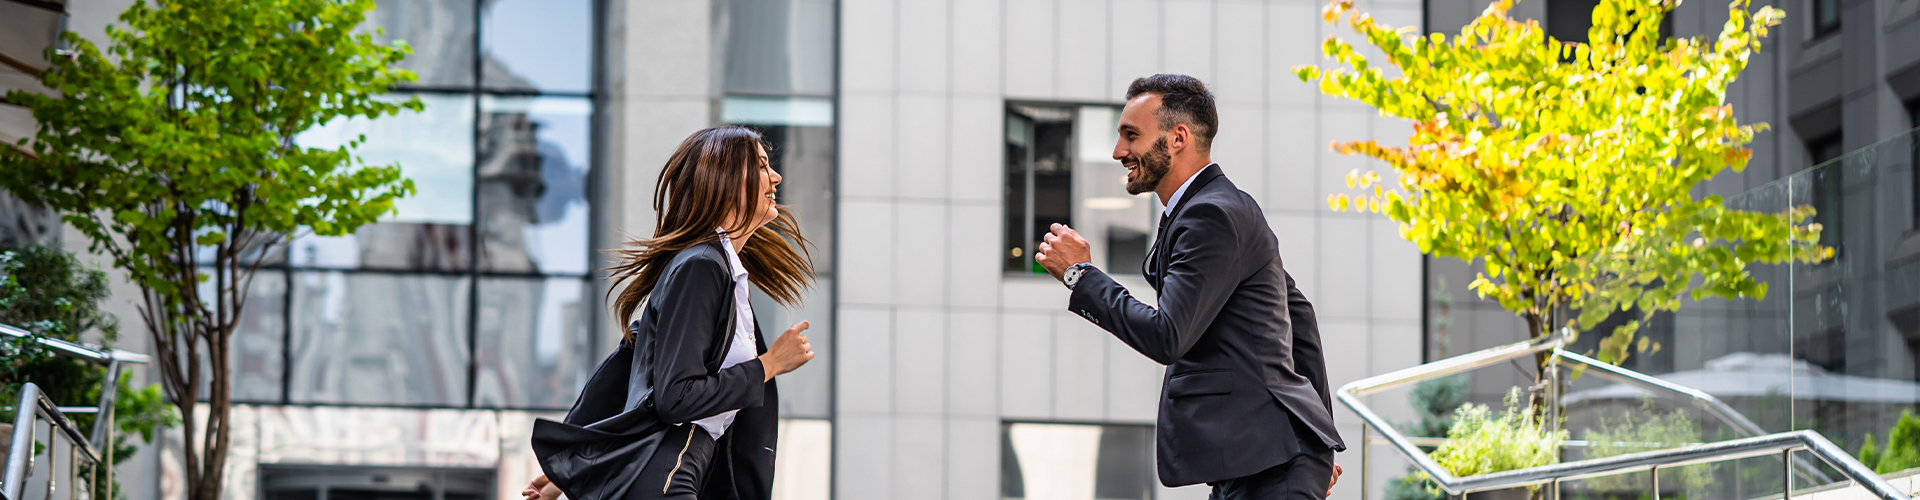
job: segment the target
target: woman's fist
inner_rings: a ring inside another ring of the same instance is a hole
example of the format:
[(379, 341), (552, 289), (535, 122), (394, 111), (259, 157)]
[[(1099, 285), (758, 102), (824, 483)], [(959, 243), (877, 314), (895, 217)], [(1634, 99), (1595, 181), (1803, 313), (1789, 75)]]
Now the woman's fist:
[(776, 339), (765, 354), (759, 356), (764, 368), (766, 380), (770, 380), (776, 376), (791, 372), (812, 359), (814, 355), (806, 335), (800, 334), (811, 326), (806, 320), (792, 326)]

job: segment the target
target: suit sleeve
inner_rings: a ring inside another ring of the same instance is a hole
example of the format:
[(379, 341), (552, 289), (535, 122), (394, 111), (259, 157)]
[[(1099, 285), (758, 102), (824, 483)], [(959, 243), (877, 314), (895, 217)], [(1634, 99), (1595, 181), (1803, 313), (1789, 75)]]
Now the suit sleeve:
[(1168, 260), (1168, 271), (1162, 282), (1157, 309), (1138, 301), (1122, 286), (1097, 268), (1086, 272), (1071, 294), (1069, 309), (1108, 331), (1121, 341), (1156, 362), (1169, 366), (1192, 348), (1227, 302), (1241, 278), (1233, 271), (1242, 267), (1236, 260), (1238, 236), (1226, 212), (1216, 205), (1198, 204), (1184, 209), (1181, 217), (1168, 228), (1171, 247), (1162, 251)]
[[(684, 423), (728, 411), (760, 405), (765, 386), (764, 368), (757, 358), (711, 373), (705, 365), (711, 351), (720, 347), (712, 343), (721, 322), (732, 285), (724, 266), (710, 259), (693, 258), (668, 271), (651, 295), (647, 313), (656, 314), (656, 358), (650, 380), (654, 382), (652, 397), (661, 420), (671, 423)], [(650, 375), (635, 373), (636, 377)]]
[(1292, 356), (1296, 372), (1309, 380), (1331, 415), (1332, 409), (1332, 401), (1321, 339), (1317, 329), (1317, 319), (1312, 305), (1297, 287), (1289, 272), (1286, 279), (1289, 314), (1292, 326)]

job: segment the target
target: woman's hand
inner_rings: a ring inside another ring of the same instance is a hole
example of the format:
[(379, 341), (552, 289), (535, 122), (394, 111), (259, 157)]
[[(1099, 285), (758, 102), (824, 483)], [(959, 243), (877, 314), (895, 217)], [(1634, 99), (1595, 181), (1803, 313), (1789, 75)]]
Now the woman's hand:
[(523, 490), (522, 495), (527, 500), (557, 500), (561, 497), (562, 493), (557, 487), (551, 483), (545, 475), (541, 475), (533, 480), (527, 488)]
[(758, 359), (762, 362), (766, 380), (770, 380), (776, 376), (791, 372), (812, 359), (814, 355), (805, 335), (800, 334), (811, 326), (806, 320), (794, 325), (777, 338), (765, 354), (760, 355)]

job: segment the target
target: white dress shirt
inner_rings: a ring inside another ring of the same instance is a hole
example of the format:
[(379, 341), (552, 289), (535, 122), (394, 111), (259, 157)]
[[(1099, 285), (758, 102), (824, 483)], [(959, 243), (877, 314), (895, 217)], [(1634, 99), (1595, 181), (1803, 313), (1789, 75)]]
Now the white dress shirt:
[[(756, 358), (755, 325), (748, 294), (748, 274), (728, 236), (721, 230), (721, 242), (733, 273), (733, 295), (736, 318), (733, 339), (720, 368), (725, 369)], [(734, 420), (739, 410), (731, 410), (693, 422), (706, 430), (715, 441), (719, 440)]]
[[(1174, 207), (1180, 202), (1185, 192), (1191, 185), (1198, 176), (1197, 170), (1196, 173), (1188, 178), (1169, 198), (1163, 209), (1163, 216), (1169, 216)], [(1203, 167), (1203, 170), (1208, 167), (1214, 167), (1218, 163), (1210, 163), (1207, 167)]]

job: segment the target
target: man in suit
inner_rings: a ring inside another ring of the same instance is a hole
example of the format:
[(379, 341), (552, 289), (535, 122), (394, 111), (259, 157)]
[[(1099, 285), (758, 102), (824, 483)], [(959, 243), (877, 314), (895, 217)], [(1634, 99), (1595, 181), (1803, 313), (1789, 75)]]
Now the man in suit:
[(1155, 361), (1167, 365), (1156, 430), (1158, 470), (1163, 485), (1210, 484), (1214, 500), (1324, 498), (1341, 471), (1332, 461), (1334, 452), (1345, 448), (1334, 427), (1324, 358), (1312, 308), (1283, 267), (1276, 239), (1255, 199), (1238, 189), (1208, 157), (1218, 121), (1213, 98), (1202, 82), (1189, 76), (1161, 74), (1135, 80), (1128, 89), (1113, 157), (1128, 167), (1127, 190), (1134, 194), (1153, 191), (1166, 208), (1143, 272), (1158, 294), (1158, 309), (1142, 303), (1100, 269), (1091, 266), (1088, 243), (1069, 227), (1055, 223), (1039, 248), (1035, 259), (1072, 291), (1068, 308)]

